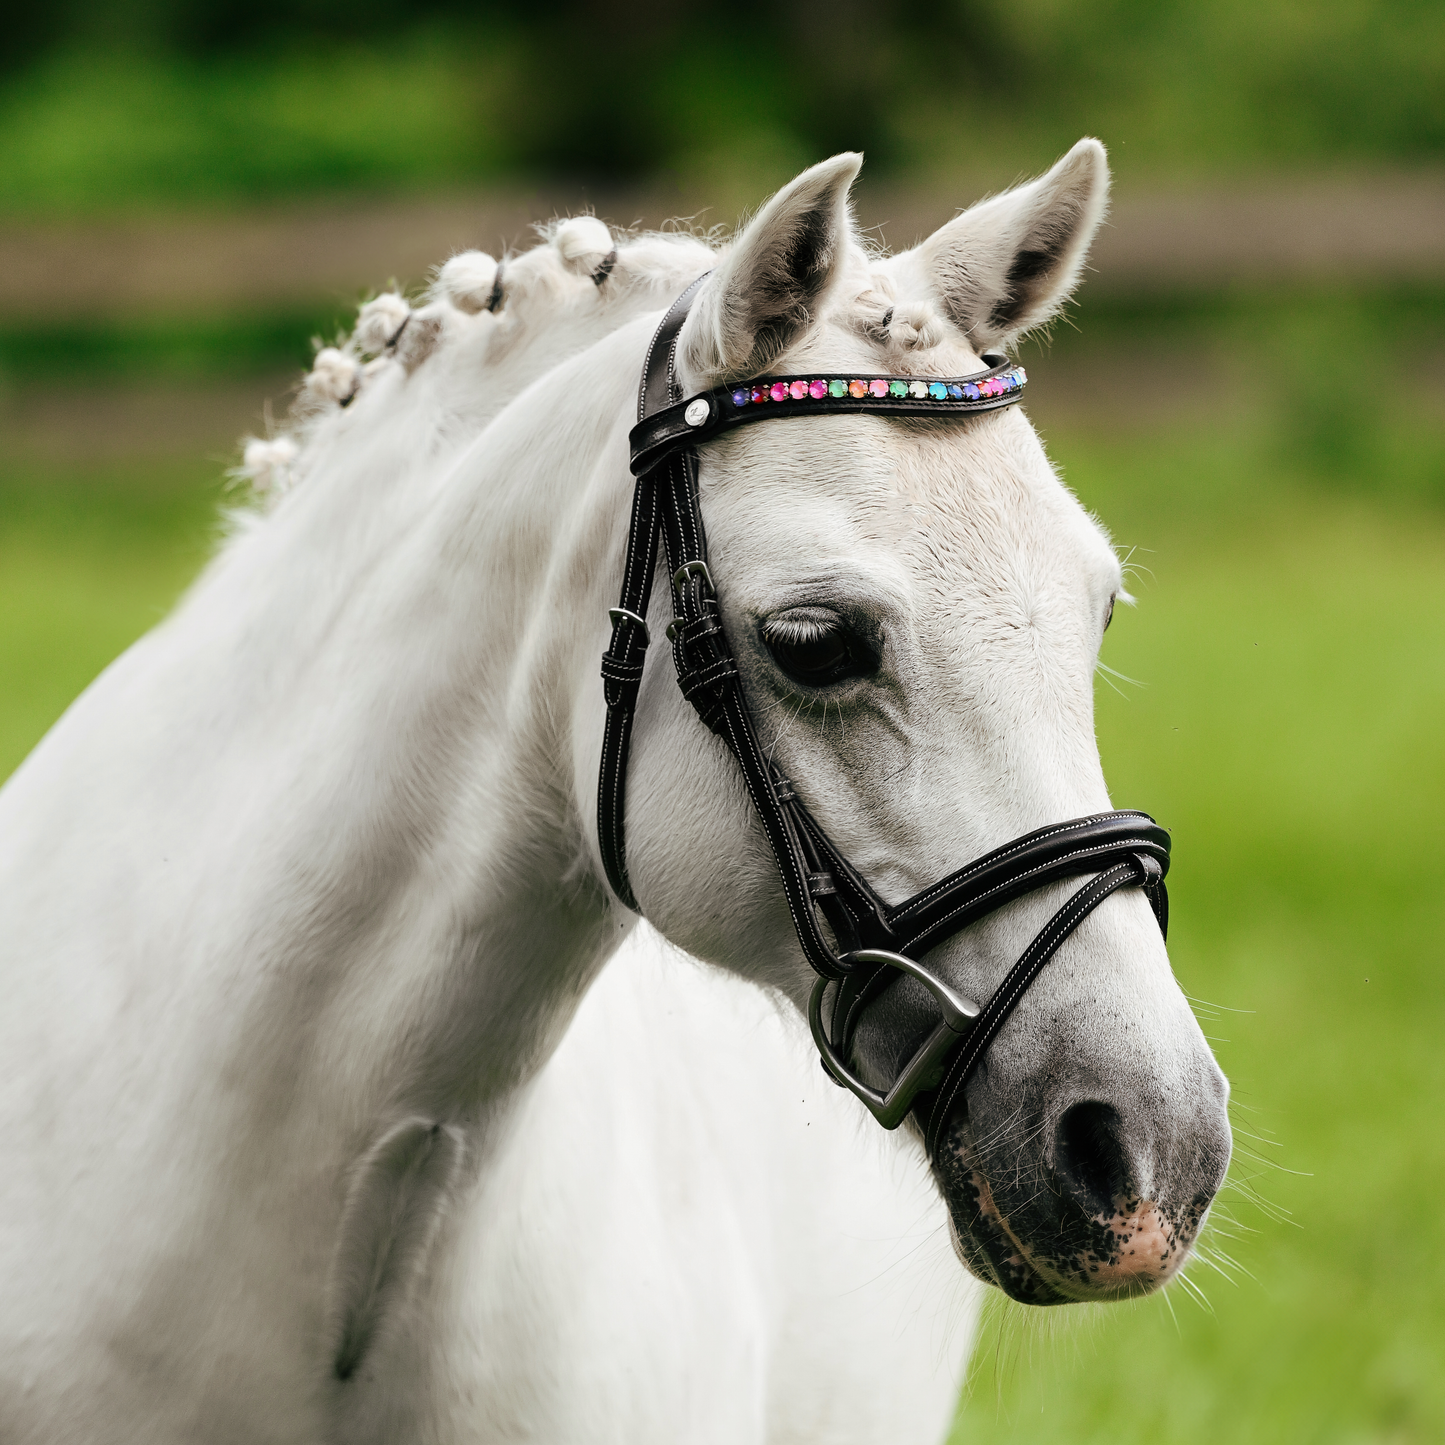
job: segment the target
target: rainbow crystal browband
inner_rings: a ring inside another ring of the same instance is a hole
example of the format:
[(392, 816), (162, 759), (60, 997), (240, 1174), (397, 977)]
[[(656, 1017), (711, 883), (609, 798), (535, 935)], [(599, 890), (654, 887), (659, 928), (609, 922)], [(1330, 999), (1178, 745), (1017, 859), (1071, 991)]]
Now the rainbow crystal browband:
[(1006, 372), (992, 375), (980, 381), (931, 381), (915, 378), (831, 379), (780, 378), (774, 381), (761, 381), (731, 390), (732, 405), (739, 409), (748, 405), (795, 400), (851, 397), (856, 399), (911, 398), (922, 401), (970, 400), (975, 401), (1005, 394), (1022, 388), (1028, 378), (1022, 367), (1015, 367)]
[(893, 415), (959, 414), (994, 410), (1018, 402), (1028, 379), (1024, 369), (996, 355), (986, 355), (988, 371), (961, 378), (786, 376), (718, 387), (656, 410), (637, 425), (631, 433), (631, 471), (641, 476), (672, 451), (697, 444), (737, 425), (775, 417), (835, 413), (869, 413)]

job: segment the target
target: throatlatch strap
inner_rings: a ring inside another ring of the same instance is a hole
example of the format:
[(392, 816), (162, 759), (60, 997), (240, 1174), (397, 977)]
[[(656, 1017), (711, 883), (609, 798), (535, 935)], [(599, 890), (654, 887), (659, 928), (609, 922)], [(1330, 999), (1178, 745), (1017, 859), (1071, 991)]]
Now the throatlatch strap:
[[(612, 610), (613, 632), (601, 666), (607, 712), (599, 777), (598, 806), (599, 847), (608, 882), (620, 900), (635, 912), (640, 912), (627, 872), (625, 853), (625, 793), (632, 724), (650, 637), (646, 622), (656, 568), (660, 523), (655, 476), (643, 473), (635, 485), (620, 604)], [(705, 274), (689, 286), (671, 305), (650, 342), (638, 395), (638, 421), (674, 402), (673, 358), (676, 340)]]
[(658, 529), (656, 489), (651, 476), (644, 476), (636, 482), (620, 605), (612, 612), (613, 628), (610, 646), (603, 656), (601, 669), (607, 712), (599, 777), (598, 811), (600, 851), (608, 880), (618, 897), (633, 911), (639, 911), (626, 870), (624, 825), (626, 780), (632, 724), (650, 638), (646, 622), (657, 558)]

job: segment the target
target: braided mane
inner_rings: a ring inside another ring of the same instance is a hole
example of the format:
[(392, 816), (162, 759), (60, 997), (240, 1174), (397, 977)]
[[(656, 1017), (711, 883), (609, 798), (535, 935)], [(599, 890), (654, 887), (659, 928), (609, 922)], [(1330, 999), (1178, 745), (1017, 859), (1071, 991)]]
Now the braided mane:
[[(338, 345), (319, 348), (282, 426), (272, 436), (245, 438), (242, 462), (232, 473), (270, 506), (312, 472), (324, 453), (328, 464), (343, 460), (347, 447), (375, 447), (379, 430), (403, 466), (444, 444), (452, 447), (470, 442), (512, 397), (557, 363), (644, 312), (663, 309), (696, 277), (716, 264), (723, 240), (717, 228), (704, 234), (681, 229), (616, 235), (595, 216), (583, 215), (538, 226), (540, 243), (526, 252), (497, 259), (477, 249), (460, 252), (436, 269), (427, 290), (413, 302), (397, 291), (385, 291), (362, 304), (352, 333)], [(943, 339), (943, 326), (930, 302), (894, 306), (890, 278), (874, 269), (854, 303), (851, 322), (884, 351), (932, 347)], [(430, 411), (417, 402), (429, 389), (442, 404)]]
[[(242, 464), (233, 473), (271, 504), (308, 474), (324, 450), (332, 462), (338, 449), (373, 432), (383, 410), (405, 429), (408, 417), (420, 419), (417, 391), (446, 392), (439, 420), (452, 444), (471, 440), (510, 398), (551, 366), (647, 310), (659, 308), (717, 260), (714, 239), (679, 230), (616, 236), (596, 217), (580, 216), (539, 226), (540, 243), (522, 254), (498, 259), (478, 250), (462, 251), (437, 268), (426, 291), (414, 301), (395, 291), (382, 292), (361, 305), (353, 332), (337, 345), (319, 348), (282, 425), (273, 436), (245, 438)], [(427, 437), (412, 435), (412, 447), (427, 447)]]

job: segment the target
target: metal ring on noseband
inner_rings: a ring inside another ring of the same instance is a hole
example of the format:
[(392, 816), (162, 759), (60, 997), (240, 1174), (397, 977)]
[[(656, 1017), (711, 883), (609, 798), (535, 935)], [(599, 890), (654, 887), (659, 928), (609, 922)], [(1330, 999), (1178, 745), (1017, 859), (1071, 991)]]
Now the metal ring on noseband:
[(960, 995), (910, 957), (878, 949), (862, 949), (843, 956), (839, 962), (853, 966), (873, 964), (891, 967), (918, 980), (933, 995), (943, 1017), (885, 1094), (867, 1086), (851, 1072), (829, 1038), (822, 1017), (822, 1001), (831, 981), (820, 976), (811, 991), (808, 1010), (809, 1024), (824, 1065), (835, 1081), (855, 1094), (885, 1129), (894, 1129), (903, 1121), (917, 1093), (929, 1086), (930, 1076), (938, 1072), (932, 1083), (942, 1082), (942, 1062), (966, 1033), (981, 1011), (980, 1006)]
[[(634, 495), (621, 597), (602, 667), (607, 713), (598, 788), (598, 839), (607, 880), (623, 903), (640, 912), (626, 871), (624, 826), (626, 777), (632, 722), (650, 638), (645, 623), (661, 540), (672, 579), (676, 615), (667, 629), (681, 690), (705, 724), (722, 738), (738, 763), (768, 839), (804, 956), (819, 976), (809, 1001), (809, 1022), (828, 1076), (857, 1095), (884, 1127), (894, 1128), (916, 1108), (930, 1154), (971, 1073), (1032, 980), (1084, 918), (1120, 887), (1141, 886), (1165, 934), (1170, 837), (1146, 814), (1126, 810), (1072, 820), (1017, 838), (896, 905), (886, 904), (840, 853), (760, 745), (722, 621), (698, 499), (696, 445), (739, 425), (775, 418), (846, 413), (964, 418), (1020, 401), (1027, 377), (1001, 357), (985, 356), (989, 370), (964, 378), (779, 377), (682, 397), (675, 381), (675, 349), (687, 312), (705, 278), (698, 278), (667, 311), (648, 349), (631, 440)], [(1046, 923), (981, 1010), (915, 958), (1007, 903), (1063, 878), (1087, 878)], [(889, 1088), (874, 1090), (850, 1070), (844, 1058), (863, 1011), (902, 974), (927, 988), (941, 1014), (938, 1022)], [(829, 985), (835, 988), (829, 1025), (823, 1015)]]

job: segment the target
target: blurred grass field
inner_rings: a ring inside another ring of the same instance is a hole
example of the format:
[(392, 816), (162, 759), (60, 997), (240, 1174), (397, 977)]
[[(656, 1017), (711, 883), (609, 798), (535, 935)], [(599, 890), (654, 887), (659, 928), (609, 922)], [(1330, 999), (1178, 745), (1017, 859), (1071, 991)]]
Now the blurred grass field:
[[(1445, 1168), (1442, 937), (1445, 933), (1436, 814), (1445, 792), (1445, 425), (1421, 399), (1322, 408), (1304, 364), (1265, 399), (1124, 425), (1040, 398), (1035, 413), (1065, 476), (1129, 555), (1137, 610), (1120, 608), (1102, 658), (1119, 675), (1099, 678), (1097, 727), (1116, 803), (1150, 809), (1175, 833), (1171, 955), (1234, 1084), (1238, 1155), (1202, 1260), (1167, 1297), (1109, 1309), (1038, 1313), (995, 1302), (973, 1365), (954, 1439), (1014, 1442), (1431, 1442), (1445, 1439), (1445, 1315), (1436, 1299), (1445, 1277)], [(183, 456), (153, 461), (27, 462), (0, 477), (0, 772), (8, 773), (89, 679), (168, 608), (215, 544), (221, 463)], [(1063, 376), (1092, 369), (1066, 337), (1053, 360)], [(1194, 347), (1209, 339), (1173, 317), (1164, 330)], [(1031, 362), (1046, 387), (1051, 361)]]

